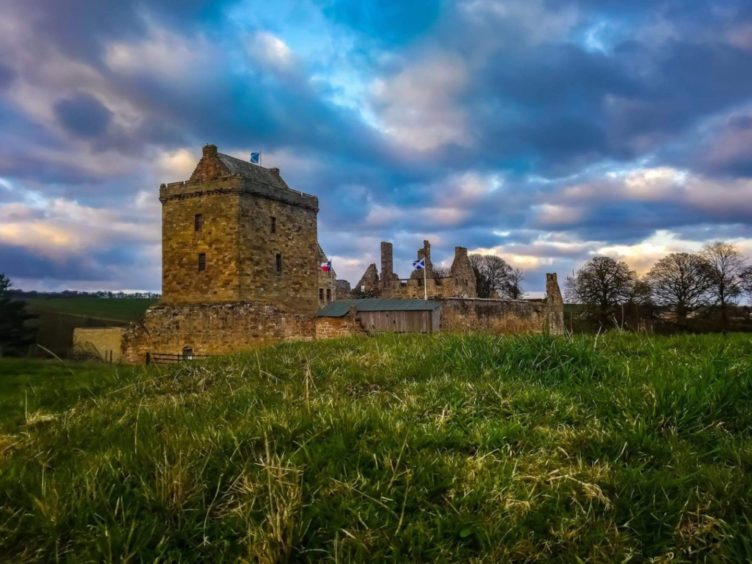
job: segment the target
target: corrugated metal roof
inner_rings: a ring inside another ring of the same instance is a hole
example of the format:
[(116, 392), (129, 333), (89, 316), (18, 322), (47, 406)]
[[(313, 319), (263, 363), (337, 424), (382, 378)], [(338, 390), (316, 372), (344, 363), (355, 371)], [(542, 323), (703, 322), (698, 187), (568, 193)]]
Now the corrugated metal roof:
[(408, 299), (392, 299), (370, 298), (368, 299), (359, 299), (337, 300), (326, 305), (318, 314), (319, 317), (341, 317), (347, 314), (350, 308), (354, 306), (359, 311), (367, 312), (386, 311), (433, 311), (441, 306), (438, 302), (430, 300)]

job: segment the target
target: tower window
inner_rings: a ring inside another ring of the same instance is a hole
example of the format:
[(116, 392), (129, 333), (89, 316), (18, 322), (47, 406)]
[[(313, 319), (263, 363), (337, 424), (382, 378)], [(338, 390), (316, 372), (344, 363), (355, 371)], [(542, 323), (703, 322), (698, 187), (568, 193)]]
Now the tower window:
[(196, 232), (198, 232), (202, 231), (203, 223), (203, 218), (202, 214), (196, 214), (194, 218), (194, 227)]
[(327, 300), (326, 298), (327, 303), (328, 303), (332, 301), (331, 290), (330, 288), (327, 288), (326, 292)]
[(206, 254), (204, 253), (199, 253), (198, 256), (198, 271), (205, 271), (206, 269)]
[(270, 232), (272, 233), (276, 233), (276, 217), (271, 217), (270, 220)]
[(319, 301), (322, 302), (324, 301), (324, 290), (323, 288), (319, 288)]
[(282, 272), (282, 255), (280, 254), (276, 254), (276, 270), (277, 274)]

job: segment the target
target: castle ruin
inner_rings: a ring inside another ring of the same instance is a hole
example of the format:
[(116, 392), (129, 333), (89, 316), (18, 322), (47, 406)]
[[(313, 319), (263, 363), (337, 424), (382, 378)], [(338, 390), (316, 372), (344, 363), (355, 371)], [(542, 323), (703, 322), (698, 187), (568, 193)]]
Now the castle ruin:
[(417, 252), (417, 261), (424, 260), (425, 270), (414, 270), (409, 279), (401, 279), (394, 273), (393, 260), (393, 245), (389, 242), (381, 242), (381, 274), (380, 276), (375, 264), (370, 264), (353, 291), (354, 295), (361, 297), (408, 298), (477, 298), (475, 274), (468, 257), (467, 249), (463, 247), (455, 247), (454, 259), (448, 276), (439, 276), (434, 269), (431, 257), (431, 243), (426, 240)]
[[(540, 332), (563, 333), (563, 303), (555, 274), (548, 274), (545, 300), (477, 299), (475, 275), (465, 247), (455, 247), (455, 257), (448, 275), (439, 276), (432, 267), (430, 242), (425, 241), (416, 258), (425, 260), (425, 272), (414, 271), (408, 279), (400, 279), (394, 271), (392, 243), (381, 242), (381, 274), (372, 263), (352, 292), (347, 282), (338, 279), (317, 239), (318, 198), (289, 188), (277, 168), (266, 168), (220, 153), (215, 145), (208, 145), (189, 180), (160, 185), (159, 198), (162, 205), (163, 287), (161, 302), (148, 309), (142, 321), (132, 324), (122, 334), (119, 357), (128, 362), (142, 362), (151, 355), (162, 353), (184, 356), (226, 354), (264, 343), (288, 339), (310, 339), (353, 334), (370, 334), (375, 325), (368, 326), (358, 312), (359, 303), (372, 319), (386, 306), (353, 299), (335, 315), (326, 314), (338, 300), (354, 297), (369, 297), (389, 301), (388, 317), (395, 327), (411, 327), (407, 312), (427, 309), (415, 299), (430, 298), (431, 330), (454, 331), (485, 331), (497, 333)], [(78, 342), (97, 351), (112, 345), (98, 342), (97, 331), (79, 332)], [(113, 341), (112, 330), (99, 340)]]

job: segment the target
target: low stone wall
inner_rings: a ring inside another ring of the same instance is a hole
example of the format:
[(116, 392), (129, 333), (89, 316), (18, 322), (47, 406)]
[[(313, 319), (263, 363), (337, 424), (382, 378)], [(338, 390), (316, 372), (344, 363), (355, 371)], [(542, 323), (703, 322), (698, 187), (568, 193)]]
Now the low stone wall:
[(78, 327), (73, 330), (73, 354), (80, 357), (95, 357), (108, 362), (120, 362), (122, 358), (122, 340), (125, 329), (121, 327), (87, 328)]
[(181, 354), (184, 348), (189, 347), (195, 355), (216, 355), (233, 353), (262, 344), (283, 340), (313, 339), (315, 334), (315, 326), (313, 317), (285, 312), (273, 306), (255, 303), (245, 302), (222, 304), (157, 305), (148, 309), (142, 322), (131, 324), (123, 335), (123, 357), (127, 362), (138, 363), (145, 362), (146, 352)]
[(337, 318), (331, 317), (320, 317), (315, 319), (315, 335), (316, 339), (328, 339), (344, 337), (356, 335), (367, 335), (356, 315), (349, 314), (345, 316)]
[(501, 334), (524, 333), (543, 333), (548, 332), (550, 312), (549, 304), (545, 301), (507, 300), (475, 299), (442, 299), (441, 330), (448, 332), (485, 332)]

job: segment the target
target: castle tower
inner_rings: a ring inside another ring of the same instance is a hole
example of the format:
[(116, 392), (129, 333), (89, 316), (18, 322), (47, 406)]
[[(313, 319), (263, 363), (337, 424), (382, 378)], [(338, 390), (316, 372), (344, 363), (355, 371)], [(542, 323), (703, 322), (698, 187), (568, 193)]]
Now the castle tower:
[(203, 156), (189, 180), (160, 186), (160, 200), (162, 204), (163, 276), (162, 303), (181, 304), (239, 302), (258, 302), (273, 305), (281, 309), (303, 313), (316, 311), (318, 306), (318, 278), (319, 274), (317, 232), (318, 198), (289, 189), (277, 169), (267, 169), (218, 152), (215, 145), (203, 147)]

